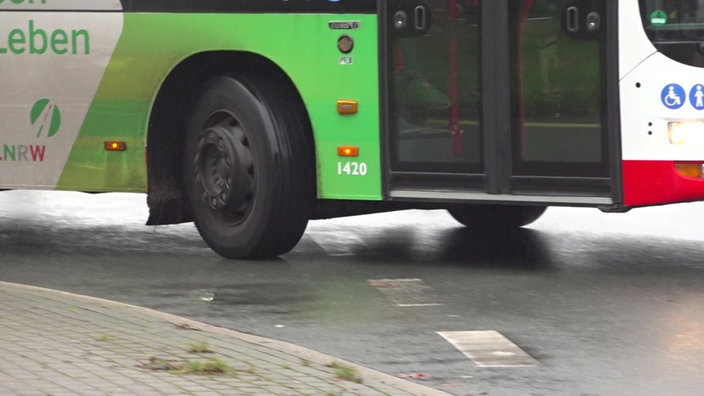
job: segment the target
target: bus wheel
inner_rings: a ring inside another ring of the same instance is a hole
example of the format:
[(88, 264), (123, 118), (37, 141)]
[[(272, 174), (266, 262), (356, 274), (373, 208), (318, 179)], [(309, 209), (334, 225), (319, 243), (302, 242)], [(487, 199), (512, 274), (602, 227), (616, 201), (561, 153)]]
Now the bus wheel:
[(254, 258), (278, 256), (291, 250), (301, 238), (308, 222), (314, 187), (313, 170), (307, 157), (311, 151), (306, 136), (308, 125), (301, 117), (295, 106), (275, 79), (220, 76), (205, 83), (189, 118), (184, 147), (183, 181), (197, 229), (207, 244), (217, 253), (227, 258)]
[(460, 206), (448, 209), (449, 213), (460, 223), (472, 229), (492, 231), (497, 231), (514, 229), (531, 223), (538, 219), (546, 210), (546, 206), (523, 206), (501, 205), (468, 205), (466, 206)]

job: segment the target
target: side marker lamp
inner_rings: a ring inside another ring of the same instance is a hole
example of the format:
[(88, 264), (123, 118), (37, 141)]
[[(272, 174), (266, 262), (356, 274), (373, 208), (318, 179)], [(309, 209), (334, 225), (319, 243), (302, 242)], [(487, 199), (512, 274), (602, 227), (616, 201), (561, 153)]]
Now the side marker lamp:
[(126, 149), (126, 142), (122, 141), (105, 141), (104, 144), (104, 149), (107, 151), (125, 151)]
[(350, 115), (358, 113), (358, 102), (354, 100), (348, 100), (342, 99), (337, 101), (337, 112), (342, 115)]
[(684, 177), (701, 179), (703, 174), (702, 170), (704, 164), (701, 162), (675, 162), (674, 167), (678, 174)]
[(668, 132), (670, 143), (674, 145), (700, 145), (704, 146), (704, 121), (688, 121), (684, 122), (668, 122)]
[(338, 156), (343, 157), (358, 157), (359, 155), (359, 147), (355, 146), (339, 146), (337, 149)]

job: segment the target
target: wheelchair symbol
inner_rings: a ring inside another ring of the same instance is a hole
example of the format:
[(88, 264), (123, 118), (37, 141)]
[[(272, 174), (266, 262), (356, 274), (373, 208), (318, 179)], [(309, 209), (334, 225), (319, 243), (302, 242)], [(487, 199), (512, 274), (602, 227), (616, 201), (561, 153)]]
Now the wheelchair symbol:
[(676, 84), (669, 84), (662, 90), (661, 97), (662, 102), (667, 108), (672, 109), (678, 109), (684, 105), (684, 101), (687, 97), (684, 90), (680, 85)]

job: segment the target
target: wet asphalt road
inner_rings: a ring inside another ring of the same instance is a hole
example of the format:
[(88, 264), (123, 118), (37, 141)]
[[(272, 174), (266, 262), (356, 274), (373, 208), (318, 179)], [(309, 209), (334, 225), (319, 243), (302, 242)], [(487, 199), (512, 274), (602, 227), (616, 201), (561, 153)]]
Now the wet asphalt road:
[[(392, 374), (410, 378), (457, 395), (633, 395), (637, 394), (698, 395), (704, 387), (704, 237), (704, 203), (638, 209), (625, 214), (604, 214), (594, 209), (552, 208), (538, 222), (512, 235), (490, 236), (469, 233), (443, 212), (410, 211), (312, 222), (297, 249), (280, 259), (267, 261), (226, 261), (207, 249), (192, 225), (146, 227), (145, 195), (118, 194), (90, 195), (76, 193), (11, 191), (0, 193), (0, 280), (43, 286), (140, 305), (243, 331), (296, 343)], [(436, 332), (495, 330), (530, 354), (539, 364), (525, 367), (479, 367)], [(389, 281), (410, 278), (412, 286), (400, 294), (389, 293)]]

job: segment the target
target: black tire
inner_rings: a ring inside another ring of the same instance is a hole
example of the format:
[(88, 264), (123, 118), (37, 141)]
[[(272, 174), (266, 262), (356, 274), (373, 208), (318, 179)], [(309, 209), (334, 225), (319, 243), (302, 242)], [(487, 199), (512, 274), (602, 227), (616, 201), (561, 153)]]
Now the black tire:
[(460, 206), (448, 209), (449, 212), (457, 221), (471, 229), (491, 231), (503, 231), (515, 229), (530, 224), (539, 218), (545, 211), (547, 207), (543, 206), (524, 206), (502, 205), (469, 205), (465, 206)]
[(188, 120), (184, 149), (183, 183), (197, 228), (205, 242), (218, 254), (232, 259), (274, 257), (290, 251), (300, 240), (309, 219), (315, 185), (310, 126), (297, 99), (284, 80), (247, 75), (237, 77), (219, 76), (204, 83)]

